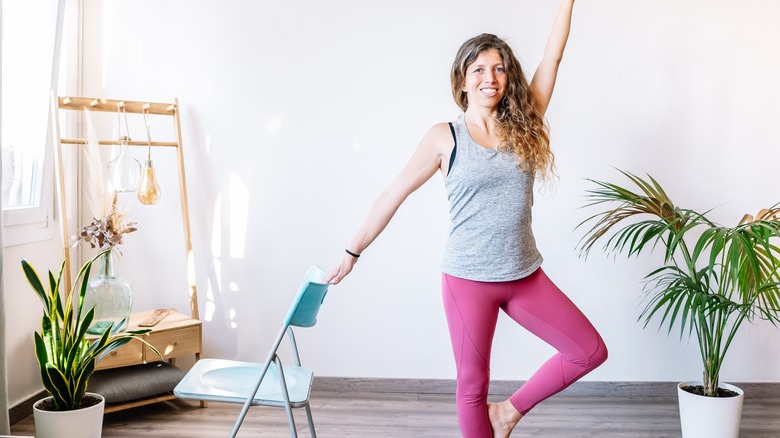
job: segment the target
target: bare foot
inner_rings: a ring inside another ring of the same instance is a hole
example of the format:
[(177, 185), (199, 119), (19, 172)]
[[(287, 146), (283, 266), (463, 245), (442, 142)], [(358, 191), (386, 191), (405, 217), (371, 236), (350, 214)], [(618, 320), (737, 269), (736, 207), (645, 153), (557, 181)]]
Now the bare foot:
[(512, 431), (516, 425), (521, 420), (522, 416), (508, 400), (498, 403), (488, 403), (488, 415), (493, 433), (493, 438), (509, 438)]

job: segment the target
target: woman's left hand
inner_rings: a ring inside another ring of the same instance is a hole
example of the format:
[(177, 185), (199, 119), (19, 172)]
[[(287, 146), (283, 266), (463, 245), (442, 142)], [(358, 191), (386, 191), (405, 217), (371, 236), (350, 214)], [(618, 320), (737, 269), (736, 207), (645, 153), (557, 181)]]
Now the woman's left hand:
[(338, 264), (327, 273), (323, 279), (323, 281), (334, 285), (338, 284), (339, 282), (351, 272), (358, 259), (348, 254), (344, 254)]

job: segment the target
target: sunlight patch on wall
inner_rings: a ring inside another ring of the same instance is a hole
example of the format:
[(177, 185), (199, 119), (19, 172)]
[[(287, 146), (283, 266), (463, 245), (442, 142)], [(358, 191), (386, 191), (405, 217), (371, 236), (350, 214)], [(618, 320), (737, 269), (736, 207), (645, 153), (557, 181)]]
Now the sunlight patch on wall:
[(222, 194), (220, 193), (215, 200), (213, 216), (211, 239), (211, 250), (215, 259), (221, 256), (222, 230)]
[(213, 317), (216, 307), (214, 301), (213, 285), (210, 280), (207, 280), (206, 295), (206, 302), (204, 312), (204, 320), (208, 322), (212, 321)]
[[(237, 174), (231, 173), (225, 188), (216, 197), (212, 219), (211, 245), (214, 280), (208, 282), (206, 293), (205, 319), (208, 321), (212, 320), (217, 309), (215, 296), (221, 293), (223, 283), (222, 270), (223, 245), (227, 245), (228, 255), (233, 259), (242, 259), (245, 253), (248, 218), (249, 198), (249, 191), (247, 187)], [(237, 328), (236, 318), (236, 311), (234, 308), (229, 310), (230, 325), (233, 329)], [(227, 286), (231, 292), (237, 292), (241, 289), (236, 282), (230, 281)]]
[(237, 174), (233, 173), (230, 175), (229, 190), (230, 201), (229, 208), (229, 254), (231, 258), (240, 259), (244, 258), (246, 240), (248, 217), (249, 201), (249, 191), (247, 187)]
[[(213, 321), (213, 315), (216, 309), (214, 296), (214, 285), (211, 280), (211, 278), (207, 278), (206, 291), (206, 304), (204, 312), (204, 319), (207, 321)], [(194, 270), (194, 264), (193, 267)]]
[(235, 322), (236, 310), (237, 309), (231, 308), (229, 313), (229, 317), (231, 321), (230, 327), (234, 329), (237, 328), (237, 323)]
[(187, 270), (187, 278), (188, 284), (191, 288), (196, 286), (196, 282), (195, 263), (194, 255), (192, 249), (189, 249), (187, 252), (186, 266)]
[[(215, 297), (215, 289), (219, 290), (221, 283), (221, 262), (219, 258), (221, 254), (221, 231), (222, 227), (221, 212), (221, 193), (215, 201), (212, 219), (211, 244), (212, 259), (214, 274), (214, 282), (210, 277), (207, 281), (206, 296), (206, 303), (204, 317), (205, 321), (211, 321), (216, 310)], [(210, 146), (210, 138), (207, 137), (206, 141), (207, 147)]]
[(216, 312), (215, 295), (214, 291), (221, 283), (222, 274), (221, 261), (216, 257), (213, 258), (214, 276), (216, 285), (209, 279), (207, 283), (206, 294), (206, 303), (204, 317), (205, 321), (212, 321), (215, 310)]

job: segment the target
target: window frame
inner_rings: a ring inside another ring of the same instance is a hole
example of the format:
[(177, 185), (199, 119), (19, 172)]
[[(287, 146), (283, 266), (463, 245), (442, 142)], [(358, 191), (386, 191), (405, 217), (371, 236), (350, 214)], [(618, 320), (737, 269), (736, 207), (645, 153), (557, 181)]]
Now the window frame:
[[(6, 247), (53, 239), (56, 234), (56, 227), (54, 221), (55, 189), (53, 158), (54, 148), (59, 146), (54, 134), (53, 115), (50, 99), (47, 99), (47, 118), (44, 151), (40, 167), (41, 176), (33, 181), (35, 193), (33, 198), (37, 201), (36, 205), (20, 207), (7, 207), (2, 209), (3, 219), (3, 246)], [(65, 20), (66, 0), (52, 0), (55, 28), (53, 36), (53, 47), (51, 60), (50, 81), (50, 93), (55, 95), (60, 79), (62, 45), (63, 41), (63, 29)], [(0, 118), (4, 111), (0, 108)]]

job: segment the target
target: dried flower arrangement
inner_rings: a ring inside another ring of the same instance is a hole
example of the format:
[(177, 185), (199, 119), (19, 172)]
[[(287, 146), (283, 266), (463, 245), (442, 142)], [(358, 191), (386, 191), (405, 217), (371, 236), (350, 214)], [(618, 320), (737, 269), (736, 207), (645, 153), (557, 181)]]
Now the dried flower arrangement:
[(94, 218), (91, 223), (83, 227), (78, 235), (74, 236), (76, 245), (80, 241), (88, 242), (93, 249), (97, 247), (101, 250), (112, 249), (117, 245), (123, 243), (123, 235), (138, 230), (135, 226), (136, 222), (132, 222), (126, 221), (125, 215), (117, 210), (116, 194), (114, 195), (113, 200), (108, 212), (105, 216), (98, 218)]

